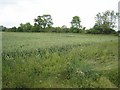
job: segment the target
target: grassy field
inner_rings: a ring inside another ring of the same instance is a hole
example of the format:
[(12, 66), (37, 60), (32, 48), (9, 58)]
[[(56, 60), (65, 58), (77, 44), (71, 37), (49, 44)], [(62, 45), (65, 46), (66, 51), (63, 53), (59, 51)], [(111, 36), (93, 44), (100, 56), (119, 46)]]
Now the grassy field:
[(77, 88), (75, 87), (84, 88), (116, 88), (119, 86), (118, 83), (118, 38), (117, 36), (109, 35), (95, 35), (83, 34), (61, 33), (15, 33), (5, 32), (1, 35), (3, 35), (3, 44), (2, 63), (2, 67), (3, 71), (2, 75), (3, 79), (2, 84), (3, 84), (3, 88), (21, 88), (19, 87), (28, 88), (51, 88), (49, 87), (56, 88)]

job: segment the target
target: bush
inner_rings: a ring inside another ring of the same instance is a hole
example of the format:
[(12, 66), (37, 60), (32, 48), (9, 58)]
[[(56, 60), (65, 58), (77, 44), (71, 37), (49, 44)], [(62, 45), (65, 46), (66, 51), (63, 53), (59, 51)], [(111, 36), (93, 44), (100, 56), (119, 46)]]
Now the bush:
[(93, 28), (90, 29), (85, 32), (88, 34), (100, 34), (100, 31), (98, 30), (96, 30)]
[(117, 32), (116, 31), (112, 29), (108, 29), (107, 27), (107, 29), (97, 28), (92, 28), (88, 30), (86, 30), (86, 33), (91, 34), (117, 34)]

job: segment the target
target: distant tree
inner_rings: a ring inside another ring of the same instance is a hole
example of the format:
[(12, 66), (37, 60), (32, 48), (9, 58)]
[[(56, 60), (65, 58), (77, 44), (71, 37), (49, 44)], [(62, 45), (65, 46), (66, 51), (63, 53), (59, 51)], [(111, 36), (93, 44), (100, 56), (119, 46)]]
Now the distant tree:
[(16, 32), (17, 30), (17, 28), (15, 26), (11, 28), (11, 31)]
[(43, 15), (44, 19), (44, 26), (45, 28), (49, 28), (52, 27), (53, 23), (51, 15)]
[(17, 32), (23, 32), (22, 26), (21, 28), (20, 25), (17, 29)]
[(61, 27), (55, 27), (55, 32), (60, 33), (61, 31)]
[(83, 27), (80, 25), (81, 21), (79, 16), (74, 16), (72, 19), (71, 24), (71, 28), (73, 31), (74, 32), (79, 32), (79, 30)]
[(95, 18), (96, 24), (95, 22), (94, 29), (99, 29), (100, 31), (100, 33), (104, 33), (108, 34), (113, 32), (113, 31), (116, 26), (116, 22), (119, 15), (120, 14), (113, 12), (115, 11), (111, 11), (107, 10), (107, 11), (100, 13), (97, 14)]
[(39, 26), (41, 28), (43, 28), (42, 24), (43, 26), (43, 21), (42, 16), (38, 16), (37, 19), (34, 19), (35, 23), (34, 26)]
[(26, 28), (27, 31), (31, 32), (32, 31), (32, 27), (33, 27), (29, 22), (25, 24)]
[(69, 30), (66, 25), (63, 25), (61, 28), (61, 32), (66, 32), (64, 33), (69, 32)]
[(18, 31), (29, 32), (31, 32), (32, 26), (29, 22), (25, 24), (23, 24), (21, 23)]
[(35, 25), (40, 27), (40, 29), (44, 29), (52, 27), (53, 24), (51, 15), (46, 15), (48, 14), (41, 16), (36, 17), (38, 18), (33, 20), (35, 21)]
[(2, 26), (0, 26), (0, 32), (3, 31), (7, 30), (6, 29), (6, 27)]

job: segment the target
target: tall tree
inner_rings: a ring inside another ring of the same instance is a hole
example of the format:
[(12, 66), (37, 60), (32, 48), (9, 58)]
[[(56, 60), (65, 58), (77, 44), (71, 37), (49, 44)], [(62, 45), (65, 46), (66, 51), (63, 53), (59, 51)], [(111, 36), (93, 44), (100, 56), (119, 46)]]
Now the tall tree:
[(107, 10), (107, 11), (100, 13), (97, 14), (95, 18), (95, 22), (96, 22), (94, 27), (97, 28), (101, 28), (101, 30), (104, 34), (104, 32), (110, 33), (109, 30), (113, 30), (116, 26), (116, 22), (119, 15), (119, 14), (113, 11)]
[(71, 23), (71, 27), (74, 28), (80, 29), (81, 27), (80, 23), (81, 23), (80, 17), (78, 16), (74, 16), (72, 19)]
[(41, 28), (43, 29), (52, 27), (53, 24), (51, 15), (46, 15), (48, 14), (41, 16), (36, 17), (38, 18), (33, 20), (35, 21), (35, 25), (37, 25)]
[[(19, 31), (28, 32), (26, 31), (31, 31), (32, 26), (29, 22), (24, 24), (21, 23), (19, 29)], [(20, 29), (21, 29), (21, 30), (20, 31)]]
[(0, 32), (3, 31), (7, 30), (6, 29), (6, 27), (2, 26), (0, 26)]
[(72, 18), (71, 25), (71, 31), (77, 33), (79, 33), (82, 28), (81, 24), (80, 26), (81, 21), (79, 16), (75, 16)]
[(52, 27), (53, 23), (51, 15), (43, 15), (44, 21), (44, 28), (48, 28)]

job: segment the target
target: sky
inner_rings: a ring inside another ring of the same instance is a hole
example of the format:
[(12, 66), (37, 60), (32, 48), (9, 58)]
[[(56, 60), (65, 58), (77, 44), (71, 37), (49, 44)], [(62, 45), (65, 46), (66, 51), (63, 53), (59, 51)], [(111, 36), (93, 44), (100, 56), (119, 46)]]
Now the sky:
[(0, 25), (2, 25), (9, 28), (14, 26), (18, 27), (20, 24), (21, 23), (25, 23), (29, 22), (32, 24), (34, 24), (34, 19), (38, 17), (37, 16), (45, 14), (50, 14), (52, 17), (54, 25), (52, 26), (61, 26), (65, 25), (68, 27), (72, 26), (70, 24), (73, 16), (79, 16), (81, 20), (81, 25), (87, 28), (92, 28), (95, 22), (95, 17), (98, 12), (104, 12), (107, 10), (113, 10), (117, 12), (118, 10), (118, 1), (120, 1), (120, 0), (0, 0)]

